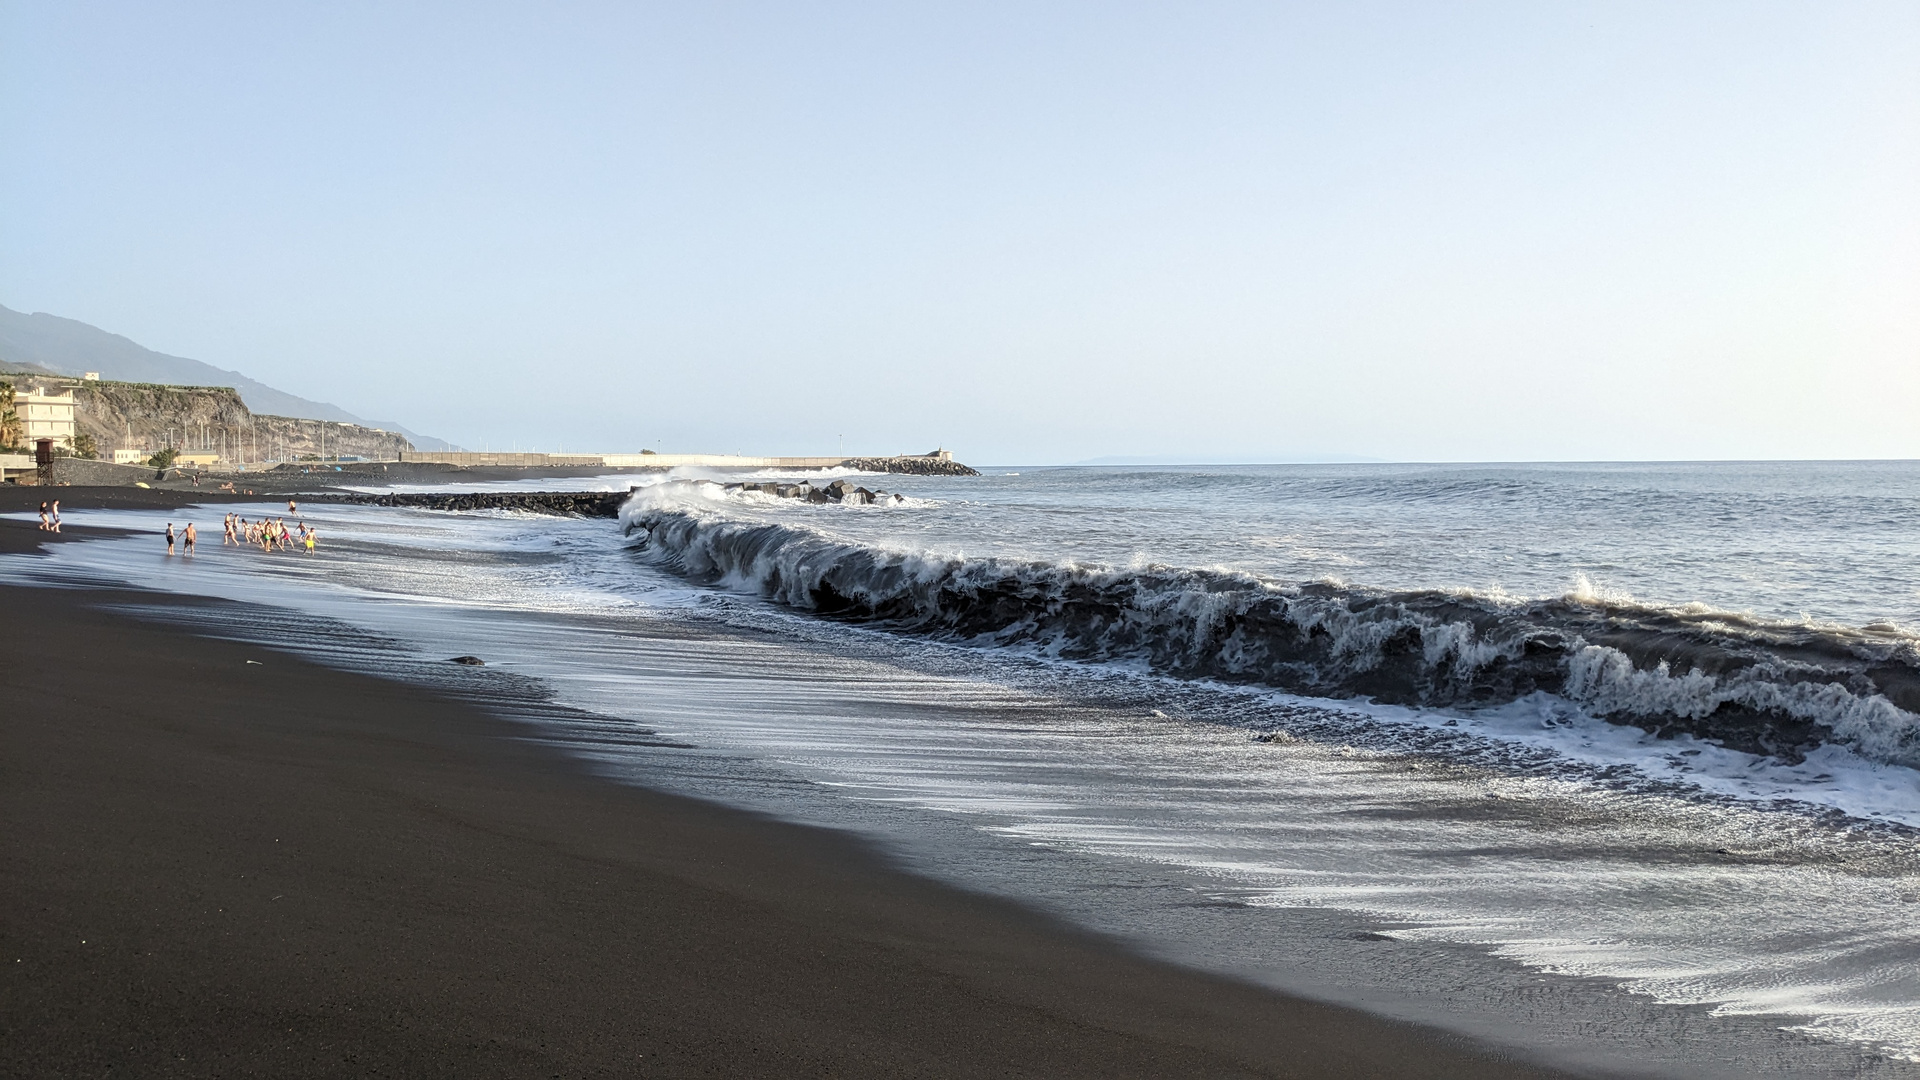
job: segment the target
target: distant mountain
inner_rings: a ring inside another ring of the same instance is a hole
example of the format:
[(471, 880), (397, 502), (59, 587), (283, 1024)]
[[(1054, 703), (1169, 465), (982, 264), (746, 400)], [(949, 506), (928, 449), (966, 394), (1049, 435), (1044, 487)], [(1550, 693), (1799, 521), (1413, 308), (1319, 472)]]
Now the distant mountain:
[(37, 367), (60, 375), (79, 376), (91, 370), (111, 380), (197, 386), (223, 386), (235, 388), (248, 408), (256, 413), (358, 424), (398, 432), (421, 450), (458, 450), (446, 441), (417, 434), (390, 422), (370, 422), (331, 404), (311, 401), (276, 389), (235, 372), (190, 359), (151, 351), (127, 338), (81, 322), (44, 313), (25, 314), (0, 306), (0, 366)]

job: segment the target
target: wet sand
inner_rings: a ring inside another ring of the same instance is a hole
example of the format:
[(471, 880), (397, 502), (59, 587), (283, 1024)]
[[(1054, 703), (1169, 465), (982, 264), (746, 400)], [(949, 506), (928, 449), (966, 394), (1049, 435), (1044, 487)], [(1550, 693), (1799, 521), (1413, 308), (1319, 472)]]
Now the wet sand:
[[(0, 587), (11, 638), (0, 676), (0, 807), (0, 1075), (525, 1076), (1035, 1076), (1540, 1077), (1557, 1075), (1455, 1037), (1138, 958), (1111, 944), (1016, 907), (900, 874), (864, 845), (843, 836), (592, 778), (570, 761), (514, 738), (525, 729), (420, 689), (330, 670), (254, 646), (200, 639), (101, 610), (123, 593)], [(32, 523), (0, 522), (0, 554), (29, 550), (41, 540)], [(62, 509), (85, 509), (95, 497), (70, 488)]]

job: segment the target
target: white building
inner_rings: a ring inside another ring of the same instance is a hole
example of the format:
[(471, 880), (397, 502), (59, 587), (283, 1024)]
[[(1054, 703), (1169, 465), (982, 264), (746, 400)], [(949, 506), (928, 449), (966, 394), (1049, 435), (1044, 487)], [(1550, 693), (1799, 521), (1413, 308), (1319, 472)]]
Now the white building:
[(77, 429), (75, 415), (75, 398), (71, 388), (58, 395), (46, 393), (43, 387), (37, 387), (30, 391), (16, 392), (14, 409), (21, 423), (23, 445), (30, 449), (41, 439), (52, 439), (55, 446), (72, 449)]

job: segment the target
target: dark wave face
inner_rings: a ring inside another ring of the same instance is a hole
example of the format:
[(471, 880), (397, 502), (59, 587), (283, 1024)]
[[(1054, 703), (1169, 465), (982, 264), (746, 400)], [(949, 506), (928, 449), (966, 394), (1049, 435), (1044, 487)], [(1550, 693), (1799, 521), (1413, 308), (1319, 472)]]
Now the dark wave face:
[(624, 514), (643, 558), (693, 580), (747, 588), (797, 610), (985, 645), (1025, 645), (1068, 660), (1143, 662), (1161, 674), (1258, 684), (1305, 695), (1368, 698), (1393, 705), (1468, 708), (1498, 705), (1537, 693), (1560, 695), (1593, 714), (1663, 734), (1694, 734), (1729, 747), (1798, 762), (1811, 750), (1832, 741), (1878, 761), (1920, 766), (1920, 653), (1915, 639), (1896, 632), (1767, 624), (1724, 613), (1668, 609), (1579, 598), (1515, 601), (1444, 591), (1384, 591), (1328, 584), (1284, 585), (1244, 574), (1163, 567), (1112, 569), (998, 559), (943, 558), (900, 553), (841, 541), (795, 526), (732, 519), (703, 509), (635, 502)]

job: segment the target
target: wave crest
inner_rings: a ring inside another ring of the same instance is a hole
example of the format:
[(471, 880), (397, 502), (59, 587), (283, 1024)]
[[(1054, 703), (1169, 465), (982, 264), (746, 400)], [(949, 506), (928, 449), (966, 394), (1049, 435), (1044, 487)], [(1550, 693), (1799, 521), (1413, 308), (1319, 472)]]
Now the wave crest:
[(1257, 683), (1297, 693), (1421, 706), (1476, 707), (1505, 703), (1536, 692), (1558, 694), (1599, 716), (1666, 734), (1691, 733), (1734, 748), (1796, 761), (1821, 743), (1838, 742), (1876, 760), (1920, 767), (1920, 653), (1913, 638), (1887, 631), (1772, 625), (1696, 608), (1663, 609), (1585, 592), (1550, 600), (1518, 600), (1439, 590), (1392, 592), (1330, 583), (1282, 584), (1239, 573), (1154, 566), (1125, 569), (892, 551), (842, 541), (805, 527), (736, 519), (721, 512), (723, 500), (652, 491), (638, 493), (622, 515), (644, 558), (691, 579), (751, 590), (794, 609), (982, 644), (1029, 646), (1065, 659), (1143, 663), (1164, 674)]

